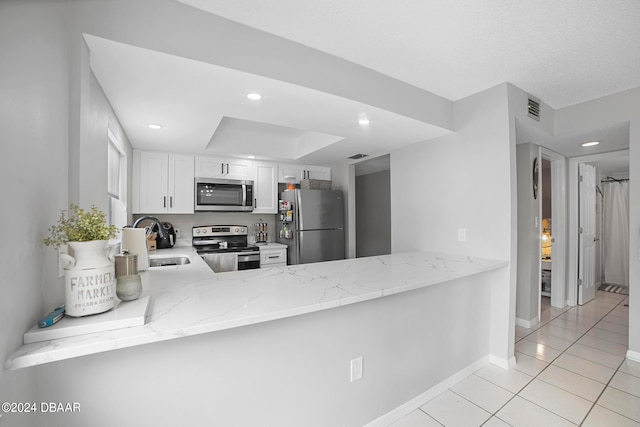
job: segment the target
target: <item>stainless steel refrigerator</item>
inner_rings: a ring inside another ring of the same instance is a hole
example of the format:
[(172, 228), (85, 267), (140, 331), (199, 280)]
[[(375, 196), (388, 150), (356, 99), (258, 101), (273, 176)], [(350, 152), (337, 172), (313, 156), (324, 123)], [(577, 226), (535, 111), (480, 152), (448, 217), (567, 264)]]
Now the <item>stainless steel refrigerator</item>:
[(290, 265), (341, 259), (345, 259), (344, 212), (344, 207), (342, 191), (338, 190), (309, 190), (297, 189), (282, 192), (278, 222), (277, 241), (288, 246), (287, 257)]

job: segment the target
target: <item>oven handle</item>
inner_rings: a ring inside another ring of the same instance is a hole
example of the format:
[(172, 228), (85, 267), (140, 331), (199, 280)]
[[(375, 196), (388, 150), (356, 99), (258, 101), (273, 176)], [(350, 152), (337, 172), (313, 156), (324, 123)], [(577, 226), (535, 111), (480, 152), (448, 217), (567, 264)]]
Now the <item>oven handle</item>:
[(192, 244), (194, 246), (204, 246), (212, 244), (218, 244), (222, 241), (218, 240), (200, 240), (198, 241), (193, 241)]
[(259, 261), (260, 257), (259, 252), (255, 252), (253, 253), (238, 253), (238, 263), (244, 262)]

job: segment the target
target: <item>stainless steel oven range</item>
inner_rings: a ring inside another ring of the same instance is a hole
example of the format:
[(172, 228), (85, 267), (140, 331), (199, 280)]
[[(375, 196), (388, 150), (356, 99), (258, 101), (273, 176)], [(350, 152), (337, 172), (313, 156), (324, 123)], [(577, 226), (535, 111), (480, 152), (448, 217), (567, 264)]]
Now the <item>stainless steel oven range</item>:
[(260, 267), (260, 254), (258, 246), (249, 246), (247, 241), (248, 231), (248, 227), (243, 225), (211, 225), (193, 227), (192, 232), (192, 245), (213, 271), (217, 273), (222, 272), (240, 270), (254, 269)]

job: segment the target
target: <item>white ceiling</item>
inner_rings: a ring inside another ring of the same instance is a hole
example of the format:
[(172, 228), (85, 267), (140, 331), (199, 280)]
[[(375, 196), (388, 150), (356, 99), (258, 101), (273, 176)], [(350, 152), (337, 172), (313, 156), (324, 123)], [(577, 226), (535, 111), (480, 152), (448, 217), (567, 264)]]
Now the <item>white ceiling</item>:
[[(129, 45), (89, 35), (84, 35), (91, 52), (91, 66), (132, 145), (138, 149), (225, 155), (252, 155), (258, 158), (293, 161), (303, 159), (305, 163), (326, 164), (362, 152), (369, 154), (388, 151), (409, 144), (444, 135), (450, 131), (398, 114), (331, 94), (256, 75)], [(245, 95), (256, 90), (264, 95), (260, 101), (249, 101)], [(370, 126), (361, 126), (357, 122), (362, 115), (371, 120)], [(149, 129), (148, 124), (162, 124), (162, 130)]]
[[(516, 138), (519, 143), (534, 141), (546, 148), (569, 157), (575, 157), (583, 159), (585, 163), (591, 164), (599, 169), (603, 177), (610, 175), (616, 176), (628, 174), (629, 170), (628, 142), (629, 138), (629, 122), (624, 122), (586, 133), (562, 137), (552, 137), (516, 122)], [(599, 141), (600, 145), (593, 147), (582, 147), (582, 142)]]
[[(253, 0), (177, 0), (185, 4), (282, 37), (353, 62), (454, 101), (504, 82), (510, 82), (556, 109), (640, 86), (640, 0), (544, 0), (538, 1), (406, 0), (401, 3), (379, 0), (280, 0), (272, 3)], [(448, 131), (411, 118), (323, 92), (243, 72), (144, 49), (87, 35), (92, 67), (134, 148), (204, 153), (253, 155), (262, 158), (324, 164), (359, 153), (386, 153), (401, 146), (443, 135)], [(557, 152), (575, 156), (575, 143), (595, 135), (579, 135), (545, 141)], [(616, 127), (602, 131), (620, 149), (628, 148), (628, 132)], [(248, 101), (243, 95), (257, 88), (266, 95), (259, 103)], [(357, 125), (354, 118), (366, 114), (373, 122), (368, 128)], [(164, 125), (160, 133), (145, 126), (155, 121)], [(520, 129), (520, 136), (529, 137), (527, 130)]]
[(636, 0), (514, 0), (510, 1), (466, 0), (404, 0), (400, 2), (385, 0), (281, 0), (269, 2), (254, 0), (178, 0), (184, 3), (348, 60), (388, 75), (449, 99), (457, 100), (507, 81), (537, 97), (555, 109), (640, 86), (640, 2)]
[(602, 158), (598, 160), (587, 162), (592, 165), (599, 169), (602, 178), (609, 176), (617, 178), (621, 178), (628, 177), (629, 167), (629, 160), (628, 155), (623, 157), (609, 158)]
[[(627, 149), (629, 145), (629, 122), (624, 122), (618, 123), (607, 127), (579, 134), (570, 135), (561, 137), (553, 137), (517, 122), (516, 125), (516, 137), (518, 143), (533, 142), (569, 157), (577, 157), (599, 153), (623, 150)], [(598, 141), (600, 144), (594, 147), (584, 147), (580, 144), (590, 141)]]

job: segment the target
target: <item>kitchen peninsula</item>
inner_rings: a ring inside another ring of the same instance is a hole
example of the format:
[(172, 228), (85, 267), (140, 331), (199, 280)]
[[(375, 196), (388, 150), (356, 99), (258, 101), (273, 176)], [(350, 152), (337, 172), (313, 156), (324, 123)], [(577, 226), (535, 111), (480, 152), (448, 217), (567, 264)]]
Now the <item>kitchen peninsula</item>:
[(414, 252), (291, 266), (214, 274), (189, 246), (157, 251), (163, 254), (188, 254), (192, 262), (186, 265), (157, 267), (141, 274), (143, 283), (143, 296), (151, 295), (151, 304), (145, 325), (24, 345), (6, 361), (6, 369), (11, 370), (107, 351), (223, 330), (325, 310), (436, 285), (446, 286), (446, 282), (498, 269), (505, 266), (506, 262), (425, 252)]
[[(22, 345), (6, 362), (7, 376), (26, 369), (44, 385), (38, 391), (38, 400), (45, 402), (80, 402), (81, 413), (57, 414), (56, 424), (71, 427), (91, 425), (155, 425), (296, 426), (382, 426), (399, 413), (418, 408), (446, 386), (490, 362), (505, 367), (509, 360), (508, 335), (512, 334), (500, 308), (506, 291), (502, 285), (508, 269), (507, 262), (419, 251), (352, 259), (214, 274), (190, 246), (159, 250), (158, 255), (188, 255), (192, 262), (187, 265), (154, 267), (142, 274), (143, 295), (151, 298), (145, 325)], [(135, 402), (136, 412), (116, 410), (105, 402), (117, 398), (121, 402)], [(354, 378), (353, 360), (360, 361), (361, 378)]]

